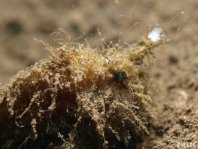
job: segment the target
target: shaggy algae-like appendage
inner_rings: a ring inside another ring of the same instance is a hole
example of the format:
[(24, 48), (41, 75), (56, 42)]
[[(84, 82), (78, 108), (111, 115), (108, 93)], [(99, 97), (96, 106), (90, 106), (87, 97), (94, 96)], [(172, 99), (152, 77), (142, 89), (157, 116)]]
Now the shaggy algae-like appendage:
[[(157, 32), (154, 30), (145, 38), (144, 38), (133, 47), (124, 49), (115, 47), (98, 51), (93, 49), (68, 45), (59, 39), (60, 46), (54, 49), (51, 56), (38, 62), (32, 66), (19, 72), (16, 76), (11, 79), (9, 83), (1, 87), (0, 100), (0, 146), (10, 148), (57, 148), (84, 148), (88, 149), (97, 148), (134, 148), (142, 135), (148, 133), (147, 126), (153, 116), (153, 111), (151, 105), (151, 98), (148, 94), (144, 77), (144, 72), (141, 71), (143, 60), (145, 56), (151, 53), (151, 49), (159, 45), (163, 42), (163, 31)], [(153, 39), (153, 31), (155, 36)]]

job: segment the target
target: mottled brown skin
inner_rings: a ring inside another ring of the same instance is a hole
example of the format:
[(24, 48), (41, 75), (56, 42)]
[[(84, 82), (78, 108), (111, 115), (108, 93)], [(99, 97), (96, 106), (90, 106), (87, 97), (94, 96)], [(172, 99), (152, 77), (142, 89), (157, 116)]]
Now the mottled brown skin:
[[(6, 135), (0, 135), (0, 146), (14, 148), (14, 146), (25, 148), (32, 148), (36, 144), (40, 147), (45, 148), (50, 146), (49, 142), (53, 142), (51, 147), (62, 144), (65, 148), (79, 148), (79, 146), (86, 148), (91, 148), (95, 145), (99, 148), (104, 148), (119, 147), (126, 148), (135, 147), (142, 133), (148, 133), (146, 126), (152, 116), (152, 111), (150, 103), (150, 98), (144, 85), (145, 81), (141, 74), (141, 65), (145, 56), (150, 53), (150, 49), (158, 45), (153, 43), (148, 39), (144, 39), (132, 49), (127, 49), (121, 50), (114, 48), (104, 50), (101, 53), (91, 49), (76, 49), (73, 47), (61, 47), (53, 51), (52, 56), (39, 62), (23, 71), (19, 72), (4, 88), (1, 94), (0, 113), (0, 129), (3, 134), (9, 129), (4, 126), (10, 124), (9, 130), (14, 132), (10, 132)], [(117, 72), (125, 72), (126, 78), (122, 81), (116, 81), (114, 77)], [(58, 133), (63, 135), (62, 139), (58, 138)], [(15, 140), (11, 144), (9, 140)], [(125, 140), (128, 136), (128, 141)]]

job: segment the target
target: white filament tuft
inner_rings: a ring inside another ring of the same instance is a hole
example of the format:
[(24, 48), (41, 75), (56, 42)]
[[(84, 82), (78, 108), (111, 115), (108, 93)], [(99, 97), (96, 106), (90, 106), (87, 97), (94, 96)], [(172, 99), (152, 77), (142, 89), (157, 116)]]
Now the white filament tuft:
[(160, 28), (156, 27), (148, 34), (148, 38), (154, 43), (160, 42), (161, 41), (165, 38), (165, 34), (163, 30)]

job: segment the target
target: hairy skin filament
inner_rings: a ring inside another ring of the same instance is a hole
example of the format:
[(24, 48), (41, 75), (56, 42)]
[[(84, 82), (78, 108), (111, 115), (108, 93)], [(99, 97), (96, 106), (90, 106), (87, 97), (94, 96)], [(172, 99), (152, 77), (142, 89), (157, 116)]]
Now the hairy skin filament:
[[(155, 28), (147, 37), (137, 42), (135, 46), (131, 48), (122, 49), (112, 48), (99, 51), (84, 47), (78, 48), (75, 46), (69, 46), (61, 40), (61, 46), (53, 49), (51, 56), (38, 62), (32, 66), (26, 69), (21, 71), (6, 84), (1, 87), (0, 100), (0, 128), (1, 134), (6, 134), (0, 136), (0, 147), (13, 147), (14, 146), (23, 147), (29, 147), (33, 144), (37, 144), (41, 147), (49, 147), (51, 141), (52, 146), (57, 145), (63, 148), (92, 148), (96, 146), (99, 148), (130, 148), (136, 146), (138, 140), (144, 133), (148, 133), (147, 126), (153, 116), (153, 112), (151, 104), (152, 101), (145, 86), (146, 82), (142, 74), (141, 70), (144, 57), (152, 53), (152, 49), (161, 44), (164, 40), (164, 34), (162, 30), (158, 33)], [(8, 146), (9, 140), (15, 141)], [(4, 127), (9, 124), (9, 128)]]

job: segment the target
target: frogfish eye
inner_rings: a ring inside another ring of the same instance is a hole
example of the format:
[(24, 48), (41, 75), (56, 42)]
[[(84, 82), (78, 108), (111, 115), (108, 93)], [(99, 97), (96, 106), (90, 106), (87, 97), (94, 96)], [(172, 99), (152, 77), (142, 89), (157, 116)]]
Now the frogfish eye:
[(117, 72), (113, 74), (114, 80), (115, 81), (119, 83), (120, 83), (127, 79), (127, 74), (123, 71), (119, 71), (121, 72)]

